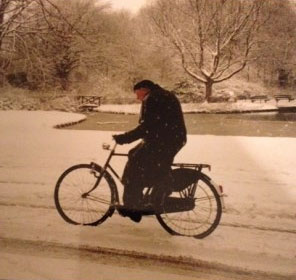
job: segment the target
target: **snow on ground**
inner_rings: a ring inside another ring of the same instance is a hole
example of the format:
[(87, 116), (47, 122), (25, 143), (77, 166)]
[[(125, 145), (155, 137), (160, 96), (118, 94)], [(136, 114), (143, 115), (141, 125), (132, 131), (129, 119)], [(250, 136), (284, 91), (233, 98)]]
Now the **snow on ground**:
[[(277, 273), (284, 275), (296, 275), (296, 183), (295, 160), (296, 138), (245, 137), (201, 135), (189, 135), (187, 144), (177, 156), (175, 162), (208, 163), (212, 165), (212, 171), (206, 173), (223, 186), (228, 196), (226, 200), (226, 211), (223, 215), (221, 224), (212, 235), (203, 240), (199, 240), (170, 236), (159, 226), (154, 218), (145, 218), (138, 226), (116, 215), (98, 228), (78, 228), (67, 224), (54, 212), (47, 209), (54, 209), (53, 192), (56, 180), (63, 171), (73, 164), (94, 161), (103, 163), (108, 154), (100, 149), (102, 142), (111, 142), (113, 132), (61, 130), (51, 128), (57, 124), (81, 120), (84, 115), (50, 112), (0, 111), (0, 205), (3, 209), (0, 213), (0, 238), (11, 238), (60, 242), (64, 244), (76, 244), (145, 252), (152, 254), (186, 256), (196, 259), (255, 270)], [(113, 163), (116, 169), (123, 170), (125, 158), (120, 158)], [(119, 147), (120, 152), (128, 151), (134, 144)]]

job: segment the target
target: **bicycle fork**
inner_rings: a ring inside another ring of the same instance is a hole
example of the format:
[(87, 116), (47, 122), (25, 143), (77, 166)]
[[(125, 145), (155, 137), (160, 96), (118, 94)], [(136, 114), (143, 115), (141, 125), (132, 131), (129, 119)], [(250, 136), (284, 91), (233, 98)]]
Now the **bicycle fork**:
[[(102, 179), (105, 174), (106, 171), (108, 167), (110, 167), (109, 163), (113, 155), (114, 155), (117, 144), (115, 143), (114, 147), (112, 148), (110, 153), (107, 159), (105, 164), (102, 169), (99, 176), (96, 175), (96, 169), (97, 165), (93, 162), (91, 162), (91, 166), (92, 170), (91, 172), (97, 179), (95, 185), (87, 192), (83, 194), (82, 193), (82, 198), (86, 198), (89, 194), (97, 188)], [(103, 145), (103, 148), (107, 150), (111, 147), (108, 145)]]
[(82, 193), (82, 198), (87, 198), (87, 197), (90, 193), (96, 189), (100, 182), (102, 178), (103, 177), (106, 170), (105, 168), (103, 169), (99, 176), (96, 175), (95, 164), (96, 163), (91, 163), (91, 167), (92, 169), (90, 173), (94, 175), (97, 179), (95, 185), (87, 192), (83, 194)]

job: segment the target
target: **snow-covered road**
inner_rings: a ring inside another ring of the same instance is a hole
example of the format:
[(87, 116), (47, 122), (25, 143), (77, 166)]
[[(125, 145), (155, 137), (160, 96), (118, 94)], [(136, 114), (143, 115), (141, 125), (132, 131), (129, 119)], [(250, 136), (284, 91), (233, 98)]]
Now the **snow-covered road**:
[[(296, 138), (232, 137), (189, 135), (188, 143), (175, 160), (181, 162), (210, 163), (213, 170), (208, 174), (216, 181), (222, 184), (228, 196), (226, 200), (227, 212), (223, 214), (221, 224), (212, 235), (202, 240), (171, 236), (164, 231), (153, 217), (146, 218), (139, 224), (134, 224), (130, 221), (116, 215), (99, 227), (77, 227), (66, 224), (58, 215), (54, 208), (53, 193), (56, 180), (62, 171), (73, 164), (94, 161), (101, 163), (106, 159), (107, 153), (100, 148), (102, 143), (111, 141), (112, 132), (60, 130), (51, 128), (56, 124), (81, 120), (83, 115), (54, 112), (30, 112), (9, 111), (0, 113), (0, 210), (0, 231), (1, 247), (5, 244), (6, 251), (1, 249), (0, 256), (6, 254), (12, 240), (49, 244), (53, 242), (67, 246), (110, 249), (120, 252), (136, 252), (143, 255), (172, 257), (176, 259), (180, 256), (209, 265), (222, 266), (229, 270), (236, 269), (267, 272), (267, 276), (278, 274), (282, 277), (296, 277), (296, 177), (295, 158)], [(21, 278), (19, 271), (10, 271), (11, 275), (3, 274), (5, 271), (0, 268), (0, 278)], [(123, 170), (125, 159), (119, 158), (112, 164), (119, 170)], [(127, 151), (132, 145), (120, 147), (120, 151)], [(0, 267), (7, 264), (6, 259), (1, 257)], [(17, 267), (18, 259), (16, 255), (15, 260)]]

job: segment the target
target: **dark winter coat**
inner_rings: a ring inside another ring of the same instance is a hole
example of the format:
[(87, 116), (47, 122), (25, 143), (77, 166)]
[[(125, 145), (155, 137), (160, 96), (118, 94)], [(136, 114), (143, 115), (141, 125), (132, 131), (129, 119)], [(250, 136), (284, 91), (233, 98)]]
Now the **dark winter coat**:
[(174, 154), (177, 151), (186, 143), (186, 129), (180, 103), (174, 94), (159, 87), (157, 87), (151, 91), (147, 97), (142, 103), (141, 113), (140, 117), (139, 124), (136, 128), (124, 134), (125, 142), (128, 143), (135, 141), (142, 138), (146, 144), (158, 151), (163, 151)]
[(125, 187), (124, 202), (135, 200), (137, 190), (139, 196), (142, 188), (146, 185), (153, 185), (159, 182), (163, 176), (167, 176), (175, 155), (186, 144), (186, 129), (180, 103), (174, 94), (163, 89), (158, 86), (151, 91), (142, 103), (139, 125), (134, 129), (122, 135), (123, 139), (127, 144), (140, 139), (144, 140), (129, 152), (129, 158), (123, 174), (123, 182)]

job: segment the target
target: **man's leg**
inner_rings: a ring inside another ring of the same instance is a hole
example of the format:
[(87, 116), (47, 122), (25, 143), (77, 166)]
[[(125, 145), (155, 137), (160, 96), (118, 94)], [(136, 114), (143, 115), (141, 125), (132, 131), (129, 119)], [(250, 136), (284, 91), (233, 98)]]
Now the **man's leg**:
[(144, 189), (140, 188), (139, 189), (139, 184), (138, 184), (134, 182), (127, 184), (124, 186), (123, 201), (124, 206), (132, 210), (139, 210), (141, 206), (143, 195), (142, 190)]
[(120, 208), (119, 212), (123, 217), (127, 216), (132, 220), (135, 222), (140, 222), (142, 217), (142, 214), (140, 213), (138, 205), (139, 201), (141, 201), (142, 195), (133, 184), (126, 184), (125, 186), (124, 184), (123, 203), (124, 205)]
[(123, 199), (124, 205), (134, 208), (141, 204), (142, 200), (144, 184), (145, 184), (145, 176), (146, 164), (148, 160), (147, 158), (149, 154), (146, 147), (144, 143), (140, 143), (134, 148), (129, 152), (128, 161), (126, 165), (123, 173), (122, 180), (124, 187)]
[(173, 179), (171, 173), (171, 171), (167, 171), (163, 176), (164, 177), (159, 178), (158, 182), (155, 185), (152, 191), (151, 196), (151, 202), (156, 212), (159, 211), (161, 211), (161, 206), (163, 202), (163, 200), (167, 197), (172, 193), (172, 189)]
[(139, 165), (136, 165), (130, 158), (124, 170), (122, 181), (124, 186), (123, 199), (123, 205), (124, 203), (123, 209), (119, 212), (124, 216), (129, 216), (133, 221), (138, 222), (141, 220), (142, 215), (139, 210), (142, 202), (143, 192), (142, 194), (143, 189), (141, 181), (141, 169), (139, 169)]

